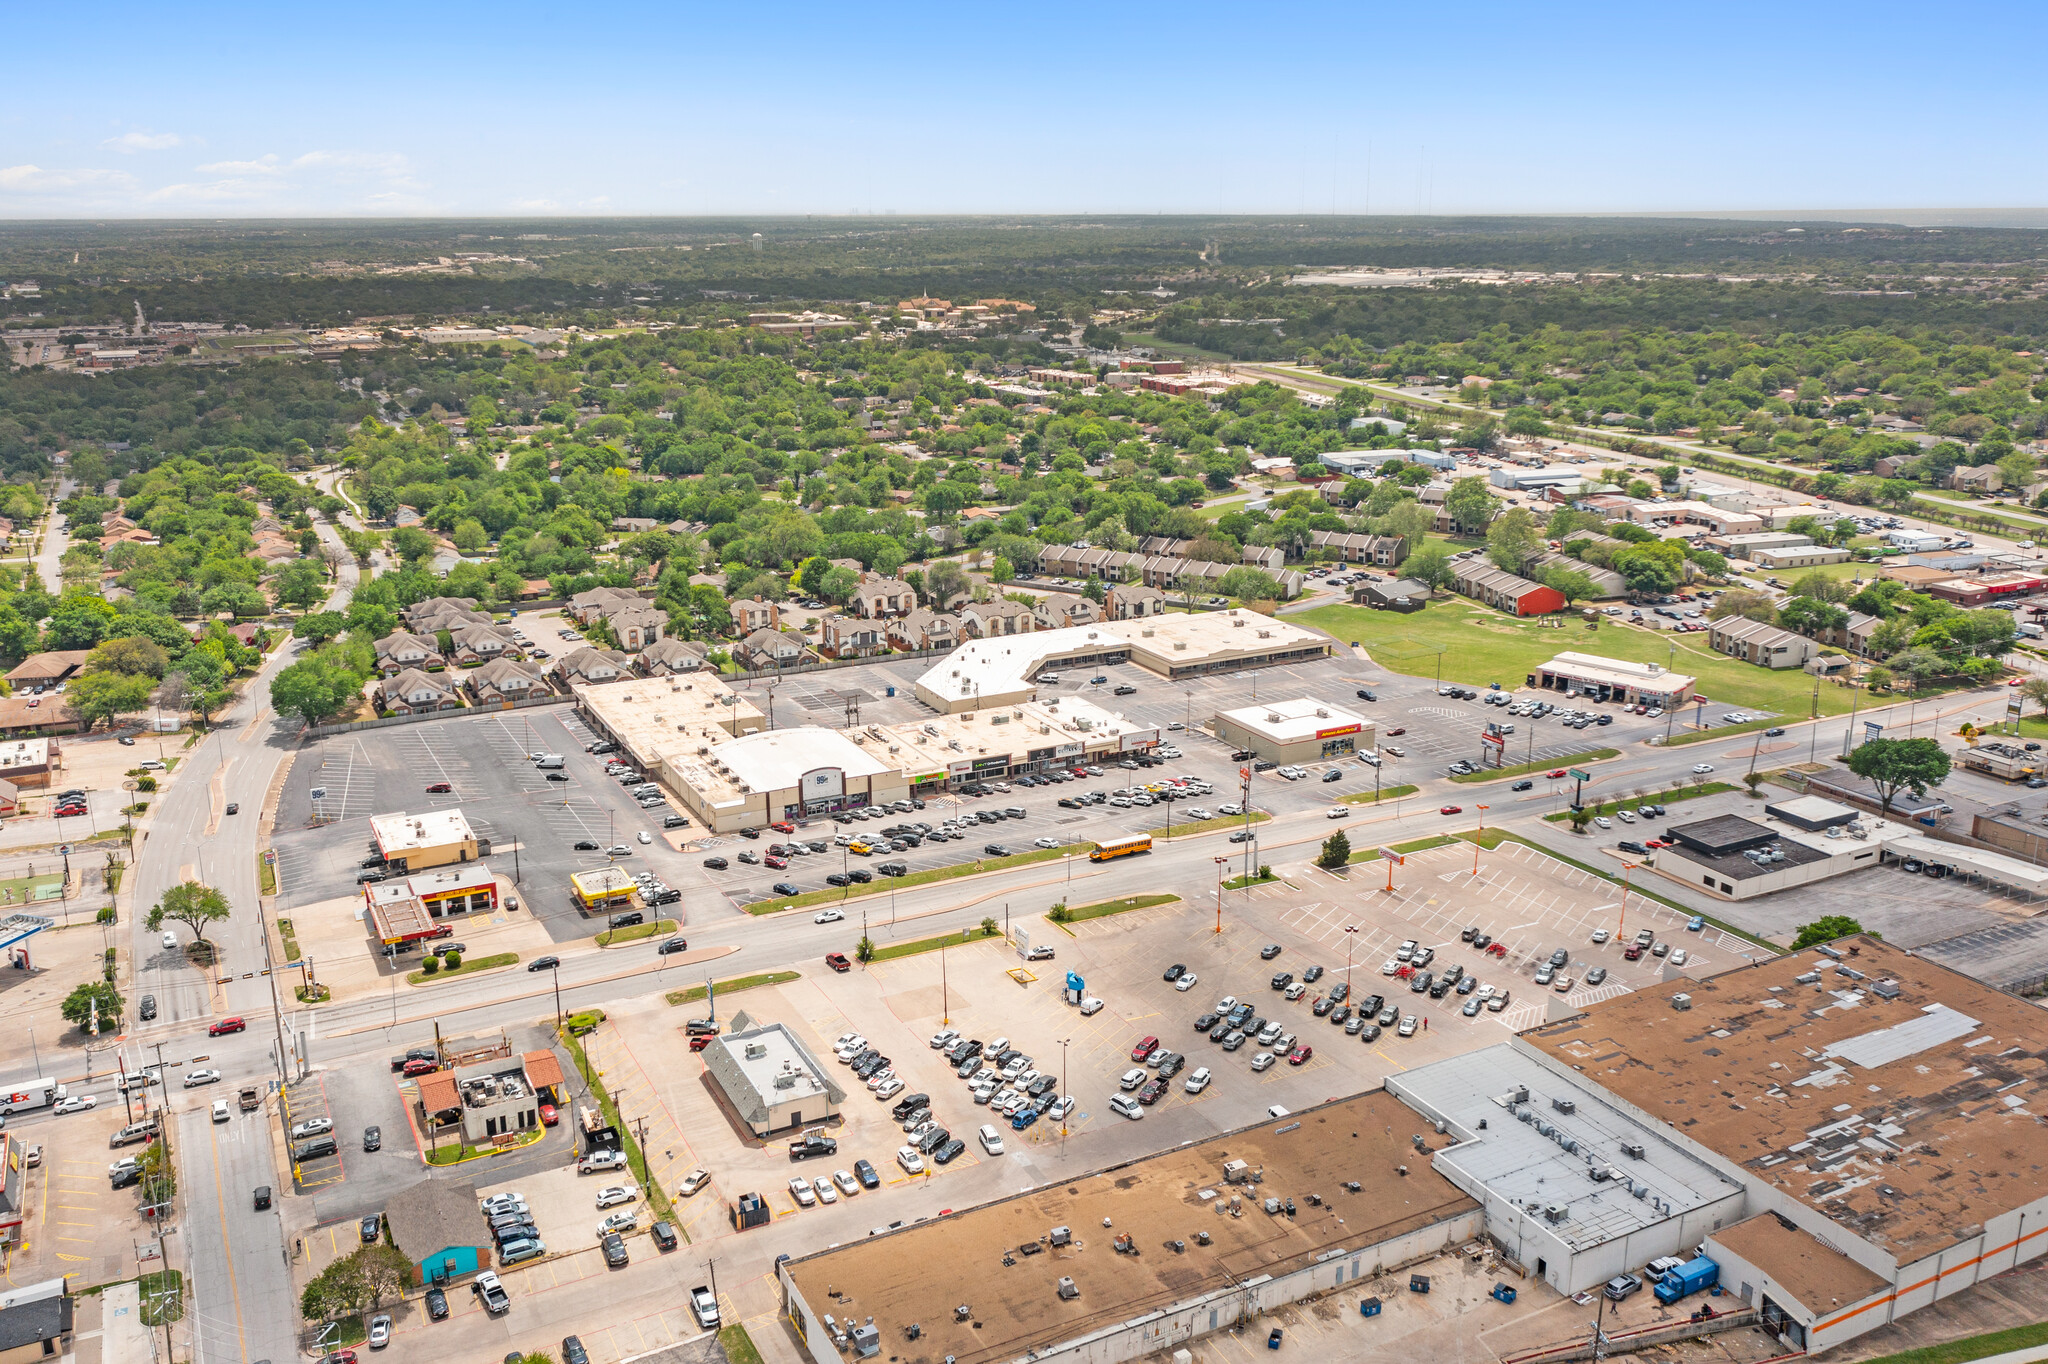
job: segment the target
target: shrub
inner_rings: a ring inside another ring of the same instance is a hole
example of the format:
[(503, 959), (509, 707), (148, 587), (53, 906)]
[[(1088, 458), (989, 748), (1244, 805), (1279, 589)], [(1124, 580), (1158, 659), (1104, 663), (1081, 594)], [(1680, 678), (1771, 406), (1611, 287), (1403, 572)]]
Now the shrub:
[(1062, 901), (1054, 904), (1049, 911), (1048, 918), (1055, 923), (1066, 923), (1070, 917), (1068, 906)]
[(423, 961), (421, 969), (423, 975), (432, 975), (437, 974), (440, 968), (440, 957), (429, 954)]
[(461, 968), (461, 953), (451, 952), (445, 954), (444, 958), (447, 968), (452, 971)]
[(98, 910), (94, 921), (99, 924), (108, 924), (116, 921), (116, 911), (111, 905)]

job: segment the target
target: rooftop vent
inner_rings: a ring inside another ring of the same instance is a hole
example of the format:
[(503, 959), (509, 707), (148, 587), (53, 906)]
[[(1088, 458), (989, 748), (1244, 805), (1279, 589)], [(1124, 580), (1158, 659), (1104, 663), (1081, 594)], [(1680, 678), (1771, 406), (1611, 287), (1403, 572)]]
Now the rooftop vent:
[(1058, 1281), (1057, 1290), (1058, 1296), (1064, 1300), (1070, 1300), (1078, 1297), (1078, 1289), (1072, 1277), (1063, 1276)]
[(1881, 998), (1888, 999), (1897, 999), (1900, 995), (1900, 988), (1896, 980), (1888, 979), (1876, 982), (1871, 988), (1874, 994)]

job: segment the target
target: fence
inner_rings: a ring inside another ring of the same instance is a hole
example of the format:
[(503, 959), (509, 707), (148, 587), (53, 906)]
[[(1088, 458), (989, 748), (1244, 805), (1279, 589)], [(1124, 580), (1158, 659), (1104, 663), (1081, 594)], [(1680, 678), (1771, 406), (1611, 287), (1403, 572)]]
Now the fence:
[(529, 698), (490, 705), (479, 705), (417, 714), (401, 715), (340, 724), (307, 727), (302, 734), (303, 740), (438, 720), (471, 717), (478, 715), (550, 705), (571, 704), (576, 700), (573, 693), (536, 698)]

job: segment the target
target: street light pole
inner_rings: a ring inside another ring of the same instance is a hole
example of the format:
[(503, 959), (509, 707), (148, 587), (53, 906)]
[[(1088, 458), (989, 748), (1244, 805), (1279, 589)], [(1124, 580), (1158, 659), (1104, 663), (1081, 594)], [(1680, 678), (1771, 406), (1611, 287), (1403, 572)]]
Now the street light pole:
[(1489, 805), (1481, 804), (1475, 807), (1480, 816), (1478, 833), (1474, 843), (1474, 858), (1472, 875), (1477, 875), (1480, 849), (1483, 845), (1484, 821), (1484, 814), (1490, 809)]
[(553, 985), (557, 1012), (557, 1031), (559, 1035), (563, 1025), (563, 1015), (560, 992), (559, 979), (559, 959), (552, 968)]
[(1217, 869), (1217, 914), (1215, 932), (1220, 937), (1223, 882), (1223, 870), (1229, 860), (1226, 856), (1213, 856)]

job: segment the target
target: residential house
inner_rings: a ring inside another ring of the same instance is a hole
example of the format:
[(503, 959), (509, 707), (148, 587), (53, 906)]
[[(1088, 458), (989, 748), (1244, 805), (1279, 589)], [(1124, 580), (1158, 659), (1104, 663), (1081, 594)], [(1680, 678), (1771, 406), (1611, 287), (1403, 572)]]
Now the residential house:
[(954, 618), (920, 607), (908, 615), (890, 622), (887, 631), (888, 642), (895, 648), (906, 651), (940, 650), (951, 649), (959, 642), (959, 624)]
[(1354, 534), (1330, 531), (1313, 532), (1313, 543), (1319, 548), (1335, 548), (1344, 562), (1389, 567), (1398, 566), (1407, 556), (1409, 549), (1405, 536)]
[(763, 629), (775, 629), (780, 627), (780, 608), (777, 602), (757, 597), (732, 601), (728, 605), (734, 624), (735, 633), (743, 637)]
[(471, 626), (489, 626), (495, 622), (489, 614), (450, 606), (439, 608), (432, 613), (407, 616), (408, 628), (416, 633), (430, 636), (443, 629), (451, 631)]
[(1552, 567), (1585, 573), (1594, 585), (1593, 597), (1601, 599), (1624, 597), (1628, 592), (1626, 581), (1619, 573), (1553, 551), (1541, 554), (1529, 564), (1530, 571), (1539, 576)]
[(791, 667), (803, 662), (810, 651), (802, 636), (777, 630), (764, 629), (747, 636), (733, 647), (733, 656), (742, 668), (753, 671)]
[(506, 658), (496, 658), (467, 673), (461, 680), (477, 703), (488, 703), (523, 700), (533, 696), (550, 695), (550, 689), (538, 666)]
[[(824, 617), (821, 627), (819, 651), (829, 658), (841, 659), (874, 657), (888, 652), (889, 646), (887, 623), (838, 614)], [(778, 632), (763, 630), (762, 634), (774, 634)]]
[(440, 669), (444, 663), (437, 638), (400, 630), (375, 641), (374, 647), (377, 671), (388, 678), (408, 669)]
[(1980, 493), (1998, 491), (2003, 487), (2003, 478), (1995, 463), (1972, 466), (1956, 466), (1950, 473), (1945, 484), (1950, 490), (1968, 491)]
[(651, 605), (643, 603), (637, 607), (614, 611), (605, 617), (617, 646), (629, 652), (636, 652), (662, 638), (667, 622), (665, 614)]
[[(64, 1277), (29, 1283), (25, 1280), (0, 1289), (0, 1362), (22, 1364), (32, 1360), (72, 1360), (83, 1343), (74, 1334), (74, 1298)], [(8, 1192), (6, 1241), (21, 1247), (21, 1205), (26, 1202), (22, 1150), (9, 1138), (0, 1138), (0, 1157), (6, 1161), (8, 1177), (0, 1183)], [(60, 1148), (53, 1142), (50, 1161), (58, 1160)], [(131, 1329), (147, 1333), (147, 1326), (137, 1326)], [(101, 1333), (96, 1327), (88, 1335), (96, 1337)], [(94, 1341), (94, 1353), (99, 1353), (99, 1341)]]
[(625, 588), (599, 587), (575, 594), (567, 604), (567, 612), (586, 627), (606, 616), (613, 610), (636, 608), (646, 605), (646, 599), (638, 593)]
[(375, 693), (378, 710), (398, 714), (417, 714), (457, 708), (461, 704), (454, 691), (441, 679), (420, 670), (411, 668), (402, 670), (378, 684)]
[(958, 613), (960, 622), (959, 633), (965, 638), (988, 638), (1029, 633), (1036, 627), (1035, 617), (1031, 608), (1016, 602), (1000, 599), (981, 603), (971, 603), (962, 607)]
[(870, 572), (863, 574), (848, 605), (859, 615), (869, 619), (905, 615), (917, 607), (916, 595), (910, 585), (897, 578)]
[(1050, 593), (1039, 598), (1033, 608), (1033, 616), (1040, 629), (1057, 629), (1090, 624), (1102, 619), (1102, 609), (1097, 603), (1087, 598), (1064, 593)]
[(1157, 588), (1140, 584), (1115, 584), (1107, 590), (1105, 604), (1106, 616), (1113, 620), (1131, 620), (1162, 614), (1166, 611), (1167, 601), (1166, 594)]
[(1453, 585), (1454, 590), (1494, 608), (1519, 616), (1530, 616), (1563, 610), (1566, 605), (1564, 597), (1554, 589), (1493, 567), (1481, 559), (1459, 561)]
[(1715, 650), (1749, 663), (1773, 669), (1801, 668), (1818, 649), (1813, 640), (1762, 622), (1731, 616), (1709, 624), (1709, 645)]
[(641, 650), (635, 657), (635, 664), (645, 676), (658, 676), (697, 671), (703, 667), (708, 650), (702, 643), (665, 636)]
[(451, 611), (473, 612), (479, 603), (476, 598), (438, 596), (425, 599), (401, 610), (400, 615), (418, 633), (421, 620)]
[(599, 684), (616, 681), (632, 675), (630, 658), (624, 653), (591, 646), (577, 648), (555, 661), (552, 671), (557, 681), (565, 687), (577, 683)]
[(652, 518), (631, 517), (622, 516), (613, 518), (610, 528), (623, 534), (634, 534), (643, 533), (655, 529), (658, 523)]
[(90, 650), (45, 651), (31, 655), (6, 674), (6, 680), (14, 693), (19, 694), (38, 688), (52, 688), (67, 680), (82, 667), (90, 654)]
[(521, 651), (508, 632), (494, 625), (467, 625), (451, 631), (451, 639), (454, 646), (450, 661), (459, 666), (467, 667), (505, 657), (519, 657)]

